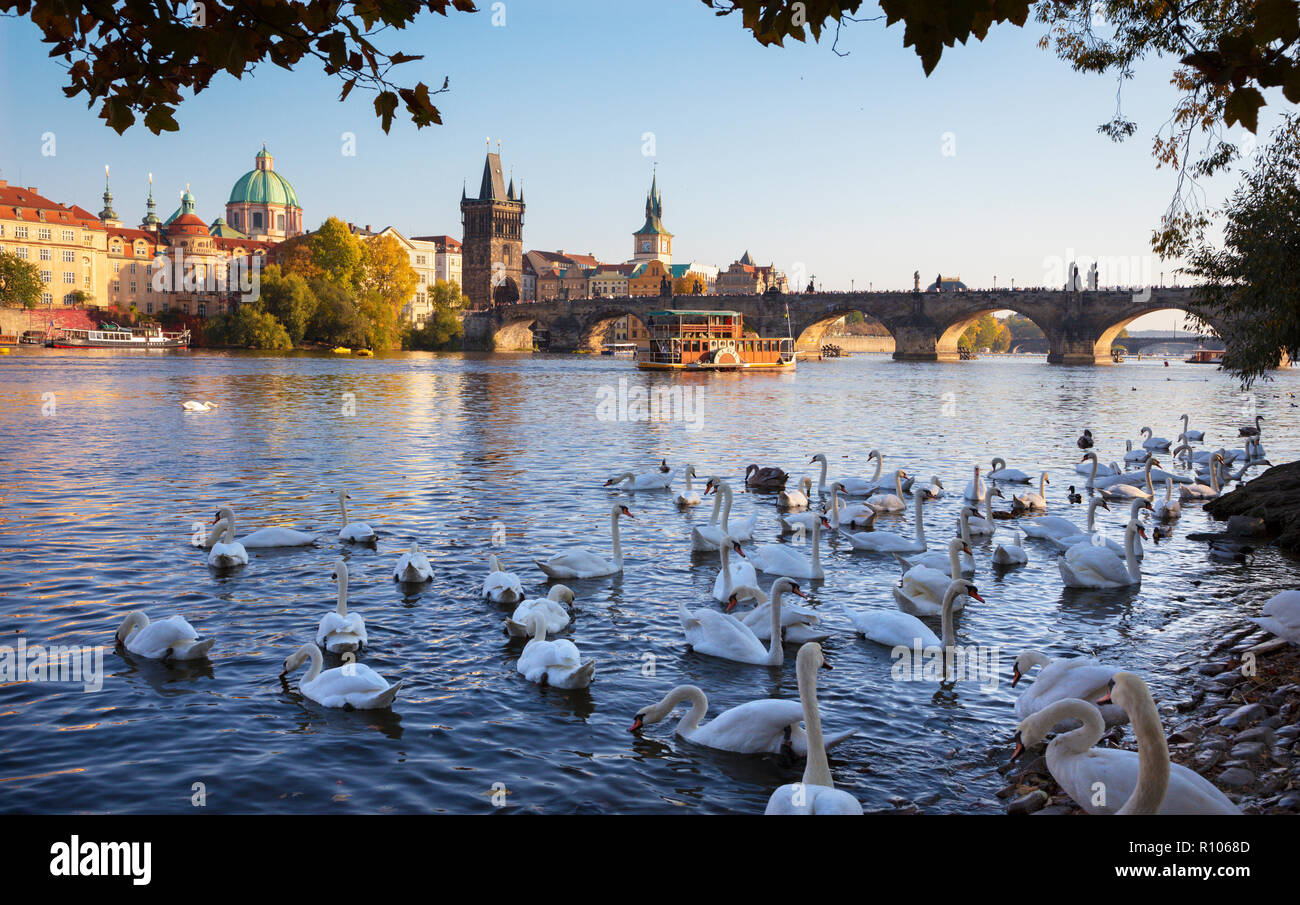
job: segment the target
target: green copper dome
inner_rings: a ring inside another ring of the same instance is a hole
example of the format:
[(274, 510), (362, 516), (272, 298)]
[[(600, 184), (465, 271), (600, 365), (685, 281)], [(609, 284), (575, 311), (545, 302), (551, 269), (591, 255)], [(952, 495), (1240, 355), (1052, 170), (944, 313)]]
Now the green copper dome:
[(229, 197), (228, 203), (278, 204), (294, 208), (300, 207), (295, 191), (289, 181), (273, 170), (263, 169), (255, 169), (248, 172), (236, 182)]

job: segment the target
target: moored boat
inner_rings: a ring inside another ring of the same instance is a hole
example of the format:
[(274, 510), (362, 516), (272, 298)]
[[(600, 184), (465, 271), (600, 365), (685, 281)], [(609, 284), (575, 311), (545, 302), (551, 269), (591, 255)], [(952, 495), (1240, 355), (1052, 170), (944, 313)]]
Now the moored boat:
[(766, 338), (745, 335), (742, 314), (736, 311), (668, 309), (647, 314), (649, 349), (637, 352), (636, 366), (643, 370), (728, 371), (789, 371), (796, 367), (793, 338)]
[(1185, 363), (1204, 364), (1223, 364), (1224, 351), (1199, 348), (1192, 352), (1190, 356), (1184, 360)]
[(90, 330), (66, 328), (58, 328), (46, 338), (45, 346), (64, 349), (90, 348), (113, 349), (167, 349), (188, 348), (191, 336), (190, 331), (165, 332), (156, 325), (133, 328), (120, 327), (114, 324), (102, 324), (99, 329)]

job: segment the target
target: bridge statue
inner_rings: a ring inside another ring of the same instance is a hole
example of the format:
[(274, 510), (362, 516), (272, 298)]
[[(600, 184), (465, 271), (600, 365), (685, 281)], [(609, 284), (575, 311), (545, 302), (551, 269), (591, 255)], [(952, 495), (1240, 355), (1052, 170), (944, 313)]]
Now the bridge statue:
[(914, 291), (918, 292), (920, 291), (919, 282), (920, 278), (919, 274), (919, 270), (914, 271)]

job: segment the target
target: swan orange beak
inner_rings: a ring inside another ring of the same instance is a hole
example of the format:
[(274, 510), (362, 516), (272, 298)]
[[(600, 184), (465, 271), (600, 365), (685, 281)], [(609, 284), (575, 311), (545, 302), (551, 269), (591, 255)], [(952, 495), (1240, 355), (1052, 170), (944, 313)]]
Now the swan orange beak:
[(1017, 666), (1013, 666), (1013, 675), (1011, 685), (1014, 688), (1023, 676)]
[(1016, 762), (1024, 753), (1026, 749), (1023, 744), (1020, 731), (1018, 730), (1014, 736), (1015, 746), (1011, 758), (1012, 763)]
[(643, 724), (642, 718), (641, 716), (637, 716), (634, 721), (633, 725), (627, 730), (630, 732), (635, 732), (641, 729)]
[(801, 598), (807, 599), (807, 595), (800, 590), (796, 585), (791, 588), (792, 593)]
[(823, 659), (822, 668), (829, 670), (834, 668), (833, 667), (829, 660), (825, 659), (825, 657), (823, 654)]
[(967, 596), (968, 596), (982, 603), (986, 602), (984, 598), (974, 589), (967, 590)]
[(738, 601), (736, 596), (734, 594), (730, 596), (726, 610), (729, 614), (737, 605)]
[(1112, 703), (1111, 697), (1111, 693), (1109, 691), (1101, 698), (1094, 702), (1098, 705), (1106, 705)]

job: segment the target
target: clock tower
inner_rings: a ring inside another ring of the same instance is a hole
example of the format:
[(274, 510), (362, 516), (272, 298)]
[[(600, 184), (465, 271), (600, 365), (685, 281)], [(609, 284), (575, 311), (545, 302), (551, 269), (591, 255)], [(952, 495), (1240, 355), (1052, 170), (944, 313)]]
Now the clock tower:
[(672, 256), (671, 251), (673, 235), (666, 230), (661, 221), (662, 211), (662, 200), (657, 187), (657, 176), (654, 176), (646, 201), (644, 225), (634, 233), (634, 249), (633, 262), (646, 262), (657, 259), (666, 265), (670, 265)]

